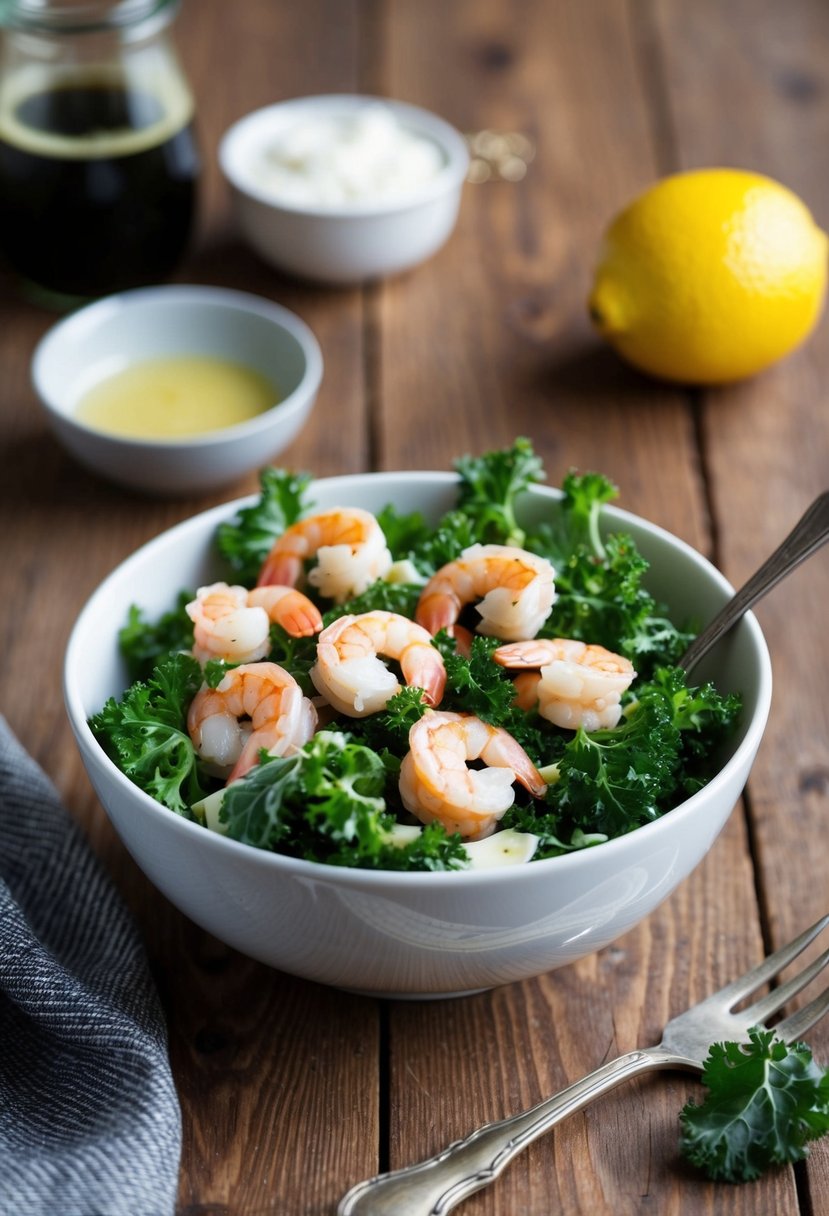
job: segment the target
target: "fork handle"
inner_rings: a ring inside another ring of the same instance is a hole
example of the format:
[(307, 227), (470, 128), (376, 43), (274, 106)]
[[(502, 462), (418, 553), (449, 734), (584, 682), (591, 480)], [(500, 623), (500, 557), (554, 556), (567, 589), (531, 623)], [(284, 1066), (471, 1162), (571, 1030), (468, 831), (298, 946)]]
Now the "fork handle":
[(829, 539), (829, 491), (824, 491), (810, 506), (788, 535), (761, 566), (724, 606), (707, 627), (690, 645), (678, 662), (688, 672), (728, 630), (762, 597)]
[(630, 1077), (652, 1069), (687, 1066), (688, 1062), (658, 1047), (631, 1052), (614, 1059), (552, 1097), (521, 1113), (484, 1126), (427, 1160), (362, 1182), (350, 1190), (339, 1205), (338, 1216), (441, 1216), (454, 1208), (464, 1199), (496, 1179), (511, 1160), (527, 1146), (562, 1120)]

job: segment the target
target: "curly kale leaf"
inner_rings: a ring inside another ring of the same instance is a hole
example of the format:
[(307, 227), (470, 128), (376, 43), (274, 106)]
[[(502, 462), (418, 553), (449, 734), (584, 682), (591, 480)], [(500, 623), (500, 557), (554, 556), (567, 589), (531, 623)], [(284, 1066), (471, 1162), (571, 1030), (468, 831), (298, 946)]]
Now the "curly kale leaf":
[(702, 1080), (708, 1091), (702, 1104), (687, 1103), (681, 1113), (681, 1149), (686, 1158), (713, 1179), (735, 1182), (753, 1180), (771, 1166), (795, 1162), (808, 1155), (807, 1142), (829, 1132), (829, 1071), (824, 1072), (814, 1061), (807, 1045), (798, 1043), (788, 1046), (773, 1033), (756, 1027), (749, 1030), (749, 1044), (728, 1042), (713, 1044), (705, 1061)]
[(581, 850), (607, 841), (609, 837), (603, 833), (586, 833), (581, 828), (569, 829), (569, 840), (562, 840), (562, 836), (568, 835), (568, 830), (564, 827), (561, 816), (552, 811), (539, 812), (536, 805), (516, 802), (506, 813), (501, 822), (502, 827), (532, 834), (538, 837), (538, 844), (532, 858), (533, 861), (539, 860)]
[(361, 719), (352, 720), (349, 728), (352, 735), (367, 746), (386, 757), (387, 771), (399, 772), (400, 760), (408, 750), (408, 738), (411, 727), (421, 718), (428, 708), (423, 699), (423, 690), (418, 687), (402, 687), (399, 692), (390, 698), (383, 710)]
[[(684, 797), (704, 785), (706, 778), (704, 761), (710, 758), (718, 745), (735, 726), (740, 707), (739, 697), (721, 695), (711, 684), (689, 689), (682, 668), (659, 668), (651, 681), (639, 684), (635, 702), (629, 703), (617, 728), (588, 733), (579, 728), (557, 762), (558, 780), (548, 791), (548, 800), (574, 824), (589, 833), (598, 832), (615, 837), (657, 817), (671, 806), (678, 793)], [(695, 777), (686, 776), (688, 758), (693, 758)]]
[(217, 548), (241, 582), (247, 585), (255, 584), (262, 565), (277, 537), (311, 507), (307, 493), (311, 478), (307, 473), (295, 473), (267, 466), (260, 473), (260, 496), (257, 502), (240, 510), (233, 520), (223, 522), (218, 527), (216, 539)]
[(267, 657), (268, 661), (273, 662), (290, 672), (300, 685), (304, 695), (311, 697), (316, 696), (316, 690), (310, 677), (310, 671), (316, 661), (317, 635), (297, 638), (292, 636), (281, 626), (275, 623), (270, 626), (270, 649)]
[(178, 651), (188, 651), (193, 647), (194, 631), (193, 623), (185, 611), (185, 605), (195, 597), (190, 591), (181, 591), (178, 596), (175, 608), (161, 615), (155, 623), (147, 620), (142, 609), (135, 605), (130, 606), (126, 623), (118, 633), (119, 648), (126, 662), (130, 681), (145, 680), (149, 678), (159, 660)]
[(200, 780), (198, 759), (186, 728), (188, 705), (203, 681), (199, 663), (189, 655), (176, 654), (161, 661), (148, 681), (134, 683), (117, 703), (113, 697), (89, 721), (90, 728), (105, 750), (126, 775), (142, 789), (175, 812), (190, 817), (189, 807), (206, 793)]
[(420, 512), (401, 513), (393, 504), (387, 504), (376, 516), (385, 537), (387, 546), (395, 560), (405, 559), (420, 545), (428, 541), (434, 531)]
[(602, 539), (600, 532), (601, 507), (617, 495), (616, 487), (606, 478), (596, 472), (579, 475), (570, 472), (563, 483), (565, 492), (558, 520), (545, 522), (528, 541), (528, 546), (548, 557), (556, 568), (556, 602), (551, 616), (539, 636), (564, 636), (602, 645), (631, 659), (641, 676), (648, 676), (657, 664), (675, 663), (694, 636), (675, 627), (642, 583), (649, 566), (630, 535), (615, 532)]
[(384, 532), (388, 546), (395, 560), (410, 559), (425, 580), (446, 563), (455, 560), (463, 550), (480, 541), (481, 537), (473, 519), (462, 511), (454, 509), (445, 513), (435, 525), (428, 525), (419, 513), (399, 514), (393, 505), (387, 505), (377, 517)]
[(673, 720), (680, 732), (680, 755), (681, 787), (688, 796), (703, 786), (715, 764), (720, 745), (734, 732), (743, 704), (738, 694), (722, 694), (710, 683), (699, 686), (688, 687), (685, 672), (680, 667), (657, 668), (649, 685), (642, 686), (646, 695), (662, 695), (670, 706)]
[(525, 533), (518, 523), (515, 511), (517, 499), (530, 485), (544, 480), (544, 472), (541, 460), (535, 453), (529, 439), (519, 436), (510, 448), (489, 452), (479, 457), (464, 456), (455, 461), (455, 468), (460, 477), (457, 508), (472, 521), (478, 540), (482, 543), (497, 543), (524, 546)]
[(660, 699), (640, 701), (616, 729), (587, 733), (581, 727), (566, 745), (558, 764), (559, 781), (547, 792), (552, 805), (566, 814), (568, 820), (586, 832), (617, 836), (658, 817), (661, 805), (676, 788), (676, 770), (678, 765), (679, 733), (666, 706)]
[(368, 612), (387, 611), (413, 618), (415, 608), (422, 588), (419, 584), (387, 582), (381, 579), (374, 582), (360, 595), (353, 597), (341, 604), (331, 606), (323, 615), (324, 627), (345, 614), (357, 615)]
[(377, 869), (455, 869), (466, 863), (466, 855), (458, 840), (436, 827), (401, 849), (390, 841), (395, 818), (387, 812), (384, 796), (388, 772), (381, 756), (342, 731), (320, 731), (302, 749), (290, 757), (274, 758), (266, 757), (241, 780), (227, 787), (218, 817), (232, 838), (252, 845), (327, 864)]
[(472, 639), (470, 655), (466, 656), (459, 651), (454, 640), (442, 631), (434, 641), (444, 657), (447, 679), (441, 710), (462, 713), (470, 713), (493, 725), (503, 727), (520, 743), (536, 763), (551, 763), (560, 748), (560, 737), (552, 734), (536, 714), (526, 712), (516, 707), (512, 675), (493, 661), (491, 655), (500, 643), (498, 639), (476, 636)]
[(583, 544), (589, 548), (601, 559), (604, 555), (604, 548), (599, 529), (601, 507), (618, 497), (618, 487), (603, 475), (591, 472), (580, 475), (571, 470), (565, 477), (561, 487), (564, 493), (563, 506), (571, 545)]
[(542, 464), (527, 438), (518, 438), (510, 448), (491, 451), (479, 457), (465, 456), (455, 461), (455, 468), (460, 476), (456, 506), (445, 513), (435, 525), (429, 524), (419, 512), (402, 514), (392, 505), (387, 505), (377, 516), (394, 559), (409, 558), (426, 577), (459, 555), (461, 551), (476, 543), (524, 544), (525, 534), (516, 517), (516, 502), (530, 485), (544, 479)]

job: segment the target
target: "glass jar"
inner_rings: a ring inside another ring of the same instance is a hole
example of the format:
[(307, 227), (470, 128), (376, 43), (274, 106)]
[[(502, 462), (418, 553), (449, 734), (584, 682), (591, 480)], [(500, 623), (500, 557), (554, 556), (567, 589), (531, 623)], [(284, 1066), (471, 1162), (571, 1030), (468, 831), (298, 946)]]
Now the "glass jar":
[(60, 297), (87, 298), (164, 279), (174, 269), (187, 244), (194, 216), (199, 160), (193, 128), (193, 98), (171, 42), (170, 28), (179, 7), (177, 0), (0, 0), (3, 45), (0, 60), (0, 246), (12, 268), (29, 284)]

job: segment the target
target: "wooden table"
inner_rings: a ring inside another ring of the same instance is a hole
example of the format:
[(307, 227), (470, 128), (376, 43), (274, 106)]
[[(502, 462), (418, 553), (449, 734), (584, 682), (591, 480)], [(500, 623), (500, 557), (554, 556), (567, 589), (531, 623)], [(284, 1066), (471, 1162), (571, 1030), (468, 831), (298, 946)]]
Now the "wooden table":
[[(604, 471), (621, 486), (621, 505), (660, 523), (706, 553), (738, 584), (771, 549), (829, 479), (829, 326), (825, 323), (800, 352), (753, 381), (711, 393), (673, 388), (635, 375), (594, 339), (583, 306), (601, 231), (616, 209), (659, 175), (684, 167), (729, 163), (766, 172), (794, 187), (829, 226), (829, 11), (821, 0), (646, 0), (417, 0), (305, 0), (302, 5), (191, 0), (178, 25), (178, 42), (197, 96), (205, 162), (202, 222), (193, 254), (177, 278), (256, 291), (297, 311), (316, 331), (324, 351), (325, 375), (317, 412), (284, 461), (321, 475), (372, 469), (447, 468), (453, 456), (531, 436), (555, 484), (570, 466)], [(466, 999), (427, 1003), (374, 1002), (278, 974), (233, 952), (180, 916), (146, 881), (118, 843), (86, 780), (64, 715), (59, 672), (69, 626), (98, 580), (141, 542), (197, 510), (255, 487), (254, 476), (211, 499), (153, 502), (108, 486), (79, 470), (48, 435), (27, 378), (32, 346), (55, 318), (22, 301), (7, 278), (0, 283), (0, 424), (3, 430), (3, 711), (85, 828), (140, 923), (169, 1018), (172, 1058), (185, 1118), (179, 1216), (330, 1214), (346, 1188), (366, 1175), (417, 1159), (490, 1119), (533, 1103), (620, 1051), (655, 1041), (666, 1018), (711, 990), (826, 911), (829, 882), (829, 715), (825, 634), (829, 562), (824, 554), (802, 568), (758, 610), (773, 655), (776, 683), (771, 719), (745, 798), (702, 866), (643, 924), (606, 950), (558, 972)], [(236, 241), (215, 154), (219, 133), (248, 109), (294, 94), (359, 90), (383, 93), (431, 107), (462, 129), (522, 130), (537, 142), (537, 156), (524, 182), (467, 186), (457, 233), (433, 261), (395, 281), (359, 290), (332, 291), (294, 285), (264, 267)], [(677, 1158), (678, 1110), (699, 1088), (689, 1076), (667, 1074), (626, 1085), (533, 1146), (492, 1189), (470, 1199), (463, 1211), (511, 1216), (556, 1213), (829, 1213), (829, 1142), (817, 1145), (808, 1164), (745, 1187), (708, 1185)], [(809, 1035), (818, 1058), (829, 1063), (829, 1023)]]

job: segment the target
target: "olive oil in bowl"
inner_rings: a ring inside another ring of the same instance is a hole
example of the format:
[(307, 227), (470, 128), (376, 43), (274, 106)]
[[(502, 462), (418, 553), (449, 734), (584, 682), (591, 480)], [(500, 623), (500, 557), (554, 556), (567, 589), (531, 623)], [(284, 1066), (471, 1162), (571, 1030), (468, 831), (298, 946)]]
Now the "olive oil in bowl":
[(234, 426), (254, 418), (279, 402), (280, 395), (273, 383), (260, 373), (240, 363), (202, 355), (187, 355), (146, 360), (135, 364), (95, 384), (79, 401), (75, 413), (77, 420), (92, 428), (108, 434), (143, 440), (176, 441)]

